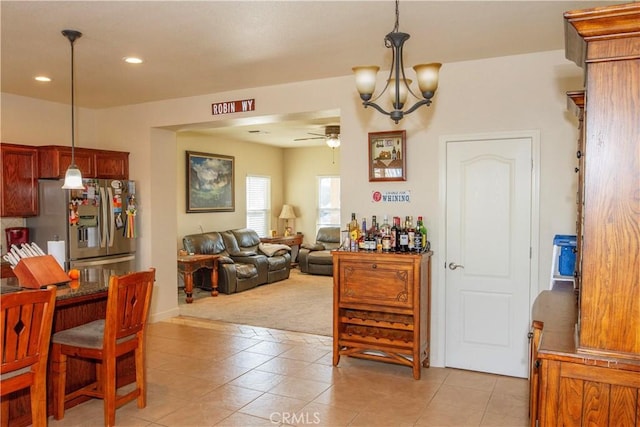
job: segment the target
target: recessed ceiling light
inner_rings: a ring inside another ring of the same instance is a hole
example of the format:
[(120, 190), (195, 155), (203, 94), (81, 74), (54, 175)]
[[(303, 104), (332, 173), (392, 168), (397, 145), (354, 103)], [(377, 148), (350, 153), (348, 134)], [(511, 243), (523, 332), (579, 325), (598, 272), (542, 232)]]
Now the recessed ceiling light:
[(51, 78), (44, 76), (36, 76), (35, 79), (36, 81), (43, 82), (50, 82), (51, 80)]
[(143, 62), (144, 61), (140, 58), (134, 57), (124, 57), (123, 60), (128, 63), (133, 64), (139, 64)]

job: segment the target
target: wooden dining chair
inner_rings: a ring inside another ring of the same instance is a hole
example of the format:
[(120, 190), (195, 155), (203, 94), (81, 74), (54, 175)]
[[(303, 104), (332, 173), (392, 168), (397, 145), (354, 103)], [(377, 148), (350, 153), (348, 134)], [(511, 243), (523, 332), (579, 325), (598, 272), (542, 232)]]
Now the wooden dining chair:
[(0, 395), (2, 399), (2, 425), (8, 425), (9, 413), (9, 400), (5, 398), (10, 393), (26, 388), (30, 389), (32, 424), (37, 427), (47, 425), (46, 383), (47, 365), (56, 292), (56, 286), (50, 286), (45, 289), (39, 290), (26, 290), (0, 295), (0, 328), (1, 332), (0, 353), (2, 357), (0, 371)]
[[(113, 426), (115, 422), (115, 412), (117, 408), (136, 398), (138, 408), (144, 408), (146, 404), (146, 391), (144, 343), (144, 336), (155, 276), (155, 268), (110, 278), (105, 318), (55, 333), (52, 337), (52, 360), (53, 404), (54, 418), (58, 420), (64, 418), (65, 402), (80, 396), (87, 396), (104, 399), (104, 426)], [(66, 365), (67, 357), (90, 359), (96, 361), (96, 382), (66, 394)], [(131, 352), (135, 352), (135, 389), (124, 394), (117, 394), (116, 359)]]

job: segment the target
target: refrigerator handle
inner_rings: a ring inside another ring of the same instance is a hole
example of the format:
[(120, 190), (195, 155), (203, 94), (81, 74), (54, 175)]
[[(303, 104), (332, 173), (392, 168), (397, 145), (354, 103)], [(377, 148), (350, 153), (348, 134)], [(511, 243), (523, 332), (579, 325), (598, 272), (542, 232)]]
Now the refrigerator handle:
[(107, 226), (109, 219), (107, 213), (107, 199), (104, 187), (100, 187), (100, 192), (102, 216), (101, 226), (100, 247), (103, 248), (106, 246), (106, 242), (108, 233), (107, 230)]
[(109, 247), (113, 246), (115, 231), (115, 218), (113, 217), (114, 213), (113, 196), (113, 191), (111, 187), (108, 187), (109, 203)]

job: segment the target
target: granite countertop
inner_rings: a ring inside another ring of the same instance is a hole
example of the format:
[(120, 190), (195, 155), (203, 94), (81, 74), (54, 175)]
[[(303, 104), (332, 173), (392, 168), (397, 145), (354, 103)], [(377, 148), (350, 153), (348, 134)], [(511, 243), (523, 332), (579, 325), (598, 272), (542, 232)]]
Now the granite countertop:
[[(110, 276), (115, 275), (121, 275), (127, 273), (123, 271), (109, 269), (89, 268), (80, 270), (81, 274), (79, 279), (56, 285), (57, 286), (56, 299), (58, 301), (105, 292), (108, 290), (109, 280)], [(9, 278), (2, 278), (0, 284), (0, 294), (20, 291), (28, 288), (20, 288), (17, 278), (11, 277)]]

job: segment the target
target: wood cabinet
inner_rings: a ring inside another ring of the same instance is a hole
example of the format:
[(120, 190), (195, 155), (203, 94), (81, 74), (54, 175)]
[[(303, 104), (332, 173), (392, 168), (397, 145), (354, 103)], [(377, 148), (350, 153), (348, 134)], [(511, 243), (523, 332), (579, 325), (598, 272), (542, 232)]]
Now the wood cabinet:
[(541, 426), (571, 425), (624, 426), (640, 426), (640, 267), (640, 143), (640, 3), (632, 3), (565, 12), (566, 56), (585, 69), (585, 93), (572, 92), (568, 95), (582, 119), (579, 140), (577, 218), (578, 247), (577, 264), (578, 280), (577, 299), (555, 309), (559, 313), (574, 313), (569, 324), (552, 316), (544, 317), (536, 308), (544, 298), (559, 301), (563, 294), (553, 291), (544, 297), (541, 293), (534, 305), (533, 320), (541, 323), (541, 333), (538, 348), (532, 350), (539, 380), (538, 389), (531, 397), (538, 400), (538, 419)]
[(0, 207), (2, 217), (23, 217), (34, 216), (38, 214), (38, 192), (37, 188), (38, 170), (38, 152), (37, 147), (1, 143), (0, 150), (2, 160), (1, 189), (2, 199)]
[(399, 364), (412, 367), (414, 379), (420, 379), (421, 366), (429, 367), (430, 341), (431, 257), (431, 253), (419, 254), (400, 254), (358, 251), (333, 251), (334, 308), (333, 335), (333, 365), (337, 366), (342, 355)]
[(569, 103), (569, 107), (574, 113), (578, 119), (578, 135), (576, 155), (577, 162), (575, 169), (577, 176), (576, 211), (576, 256), (574, 280), (574, 287), (578, 290), (580, 287), (580, 283), (582, 271), (582, 256), (584, 213), (584, 160), (585, 156), (584, 127), (585, 109), (584, 111), (585, 91), (576, 91), (567, 93)]
[[(89, 149), (85, 148), (75, 148), (75, 162), (81, 172), (83, 177), (88, 178), (128, 179), (129, 171), (128, 159), (129, 153), (118, 151)], [(63, 179), (66, 171), (71, 162), (71, 147), (63, 146), (41, 146), (39, 149), (39, 177), (46, 179)]]

